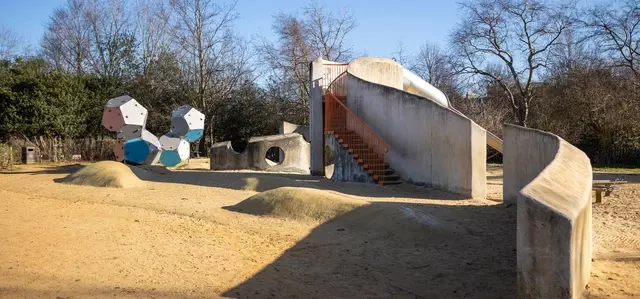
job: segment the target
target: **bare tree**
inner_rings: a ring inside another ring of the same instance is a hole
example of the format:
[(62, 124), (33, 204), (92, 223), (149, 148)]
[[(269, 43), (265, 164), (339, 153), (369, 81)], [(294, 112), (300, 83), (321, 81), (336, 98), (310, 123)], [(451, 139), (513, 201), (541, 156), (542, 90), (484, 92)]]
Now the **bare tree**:
[(414, 59), (414, 67), (411, 69), (431, 84), (435, 86), (441, 86), (451, 82), (455, 73), (452, 68), (451, 59), (445, 52), (443, 49), (436, 44), (427, 42), (419, 48), (420, 50)]
[(77, 75), (84, 73), (88, 63), (89, 54), (92, 43), (90, 37), (90, 31), (85, 21), (85, 14), (86, 4), (84, 0), (68, 0), (62, 7), (55, 9), (47, 24), (45, 33), (41, 41), (41, 46), (44, 57), (58, 67), (68, 70), (75, 71)]
[[(305, 33), (304, 24), (295, 16), (283, 14), (279, 14), (275, 19), (273, 27), (275, 32), (279, 39), (277, 45), (264, 39), (260, 52), (264, 58), (268, 63), (270, 77), (269, 82), (271, 89), (278, 89), (271, 94), (279, 94), (282, 100), (288, 99), (289, 105), (283, 105), (283, 109), (287, 106), (294, 112), (293, 115), (300, 114), (289, 121), (308, 122), (308, 114), (306, 108), (308, 104), (309, 93), (308, 88), (309, 84), (308, 69), (308, 63), (312, 59), (311, 48), (305, 39)], [(281, 113), (290, 114), (283, 111)]]
[(328, 11), (316, 2), (313, 2), (304, 8), (304, 19), (302, 23), (305, 39), (310, 48), (312, 56), (321, 57), (325, 59), (335, 61), (346, 61), (352, 58), (353, 53), (353, 49), (351, 45), (347, 43), (347, 35), (357, 26), (353, 16), (350, 12), (345, 10), (336, 12)]
[(134, 33), (131, 12), (131, 8), (126, 0), (86, 0), (85, 11), (85, 18), (86, 24), (90, 29), (92, 41), (92, 49), (89, 56), (90, 64), (94, 72), (102, 76), (119, 78), (126, 76), (132, 76), (131, 72), (135, 69), (135, 61), (136, 41)]
[(173, 8), (171, 4), (161, 0), (137, 0), (136, 7), (136, 19), (137, 35), (140, 46), (140, 54), (142, 62), (143, 73), (152, 61), (158, 58), (158, 55), (169, 48), (169, 39), (170, 19), (173, 12)]
[(0, 60), (6, 60), (11, 58), (17, 54), (18, 49), (23, 42), (22, 38), (14, 31), (1, 25), (0, 26)]
[[(452, 44), (458, 57), (460, 57), (458, 68), (461, 72), (490, 78), (501, 86), (519, 124), (526, 127), (531, 102), (536, 98), (534, 83), (541, 69), (545, 68), (551, 48), (555, 46), (567, 26), (567, 11), (572, 6), (558, 6), (538, 0), (477, 0), (461, 5), (465, 14), (462, 21), (452, 35)], [(490, 67), (496, 63), (503, 65), (508, 71), (508, 77), (501, 76)]]
[(613, 59), (615, 67), (623, 67), (629, 69), (640, 80), (640, 0), (625, 0), (619, 6), (613, 5), (599, 5), (588, 10), (588, 17), (583, 23), (589, 31), (587, 38), (596, 40), (597, 46), (600, 51), (611, 55)]
[(405, 44), (401, 41), (397, 43), (396, 50), (392, 56), (394, 61), (395, 61), (407, 68), (412, 69), (413, 69), (413, 65), (412, 58), (407, 49)]
[[(212, 0), (172, 0), (171, 3), (175, 10), (176, 18), (172, 31), (174, 42), (177, 48), (186, 62), (185, 69), (189, 75), (197, 91), (198, 100), (193, 104), (207, 115), (205, 127), (211, 141), (215, 140), (213, 125), (214, 105), (224, 99), (234, 87), (241, 83), (245, 79), (253, 79), (248, 77), (247, 65), (251, 57), (247, 42), (238, 38), (232, 31), (232, 26), (237, 17), (235, 10), (236, 1), (226, 5), (220, 5)], [(200, 143), (200, 151), (206, 154), (205, 146), (206, 138), (203, 138)]]
[(303, 123), (308, 123), (309, 75), (309, 62), (319, 57), (333, 61), (347, 61), (352, 58), (353, 50), (347, 39), (348, 34), (355, 28), (356, 24), (352, 15), (348, 12), (327, 12), (325, 8), (314, 2), (305, 7), (301, 16), (281, 13), (275, 17), (273, 28), (278, 39), (275, 43), (263, 38), (259, 50), (263, 58), (267, 63), (269, 78), (270, 94), (288, 104), (280, 106), (288, 111), (280, 111), (292, 121)]

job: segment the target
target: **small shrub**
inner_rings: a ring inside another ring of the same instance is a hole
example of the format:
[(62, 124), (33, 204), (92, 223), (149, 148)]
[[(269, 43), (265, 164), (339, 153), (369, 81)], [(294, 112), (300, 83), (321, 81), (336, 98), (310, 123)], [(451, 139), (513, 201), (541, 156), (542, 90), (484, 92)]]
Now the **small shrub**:
[(9, 169), (12, 167), (13, 163), (12, 147), (6, 144), (2, 143), (0, 143), (0, 169)]

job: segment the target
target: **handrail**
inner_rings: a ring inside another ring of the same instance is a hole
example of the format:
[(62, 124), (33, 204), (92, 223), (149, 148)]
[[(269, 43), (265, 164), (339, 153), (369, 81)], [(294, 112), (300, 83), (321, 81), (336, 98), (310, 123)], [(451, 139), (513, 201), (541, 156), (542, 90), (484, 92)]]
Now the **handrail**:
[(361, 125), (370, 133), (383, 145), (386, 154), (387, 152), (388, 154), (388, 147), (384, 141), (376, 134), (359, 118), (343, 103), (334, 95), (329, 92), (325, 94), (328, 95), (333, 98), (334, 102), (335, 101), (346, 110), (346, 112), (350, 114), (352, 116), (357, 120), (358, 120)]
[(323, 86), (324, 110), (324, 129), (325, 133), (332, 134), (337, 137), (339, 142), (351, 153), (356, 160), (378, 184), (384, 184), (387, 173), (386, 155), (389, 151), (387, 144), (368, 126), (344, 104), (347, 94), (347, 82), (346, 82), (348, 70), (340, 67), (347, 65), (339, 64), (334, 67), (324, 68), (324, 78), (333, 80), (328, 84)]
[[(326, 94), (328, 90), (330, 90), (331, 87), (334, 83), (348, 72), (348, 70), (345, 70), (333, 79), (327, 86), (327, 87), (325, 91)], [(326, 64), (329, 65), (333, 65), (331, 64)]]

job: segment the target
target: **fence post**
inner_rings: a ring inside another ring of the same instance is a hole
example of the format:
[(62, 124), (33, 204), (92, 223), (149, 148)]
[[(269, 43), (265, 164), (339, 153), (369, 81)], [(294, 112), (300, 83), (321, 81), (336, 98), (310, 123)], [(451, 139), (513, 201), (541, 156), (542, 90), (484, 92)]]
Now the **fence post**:
[(13, 156), (13, 148), (11, 144), (9, 144), (9, 159), (7, 167), (11, 168), (14, 163)]

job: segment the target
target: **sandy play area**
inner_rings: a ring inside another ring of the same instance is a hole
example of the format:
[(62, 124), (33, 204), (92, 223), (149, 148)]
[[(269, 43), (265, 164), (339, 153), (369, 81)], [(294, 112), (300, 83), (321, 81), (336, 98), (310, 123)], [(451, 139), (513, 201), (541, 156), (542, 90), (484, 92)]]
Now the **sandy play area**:
[[(162, 174), (152, 172), (144, 178), (142, 185), (128, 188), (91, 187), (64, 183), (62, 179), (80, 166), (23, 166), (14, 171), (0, 173), (0, 298), (76, 298), (99, 297), (140, 298), (511, 298), (515, 292), (515, 207), (504, 207), (497, 199), (479, 200), (464, 199), (448, 193), (407, 185), (384, 187), (352, 183), (338, 183), (316, 177), (248, 172), (213, 172), (205, 170), (206, 162), (194, 162), (187, 167)], [(640, 185), (635, 184), (608, 198), (607, 203), (594, 208), (594, 226), (596, 259), (589, 291), (594, 298), (610, 295), (615, 298), (640, 296), (638, 279), (633, 280), (632, 271), (640, 271), (639, 264), (632, 256), (639, 251), (640, 209), (635, 201), (640, 193)], [(300, 217), (288, 217), (292, 208), (270, 209), (275, 196), (296, 196), (298, 191), (287, 189), (274, 190), (280, 187), (303, 187), (306, 197), (322, 196), (324, 200)], [(492, 170), (490, 188), (497, 188), (501, 180), (500, 170)], [(261, 198), (268, 204), (257, 208), (242, 201), (248, 198)], [(327, 204), (340, 197), (338, 206)], [(315, 213), (328, 210), (333, 214)]]
[[(427, 298), (504, 298), (515, 291), (515, 238), (513, 208), (505, 208), (492, 201), (460, 199), (447, 193), (406, 186), (393, 188), (334, 182), (309, 176), (266, 174), (247, 172), (210, 172), (205, 170), (187, 169), (149, 177), (144, 186), (123, 189), (70, 185), (56, 182), (79, 167), (54, 167), (24, 166), (16, 171), (0, 173), (0, 221), (2, 249), (0, 253), (0, 296), (7, 298), (84, 298), (88, 297), (211, 298), (219, 297), (244, 298), (354, 298), (358, 297)], [(228, 208), (258, 193), (284, 186), (295, 186), (327, 191), (333, 195), (366, 203), (327, 221), (259, 216), (233, 211)]]

